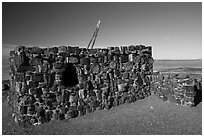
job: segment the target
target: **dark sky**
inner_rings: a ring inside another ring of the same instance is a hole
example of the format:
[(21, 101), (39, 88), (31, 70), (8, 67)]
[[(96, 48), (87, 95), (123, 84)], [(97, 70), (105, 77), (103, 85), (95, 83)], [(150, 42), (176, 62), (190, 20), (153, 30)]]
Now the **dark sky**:
[(202, 58), (202, 3), (123, 3), (69, 3), (71, 2), (63, 3), (10, 3), (2, 3), (2, 31), (3, 50), (18, 44), (43, 46), (62, 45), (77, 45), (86, 47), (90, 40), (99, 19), (101, 20), (101, 26), (96, 43), (96, 47), (115, 46), (138, 44), (153, 45), (153, 57), (159, 59), (195, 59)]

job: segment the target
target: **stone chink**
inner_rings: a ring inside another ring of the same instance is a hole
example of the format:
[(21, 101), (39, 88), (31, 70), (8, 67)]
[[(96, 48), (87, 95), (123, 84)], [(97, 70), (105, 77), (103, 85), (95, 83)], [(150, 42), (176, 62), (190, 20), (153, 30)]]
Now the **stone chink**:
[(9, 104), (12, 106), (14, 120), (22, 127), (27, 127), (48, 122), (52, 120), (56, 121), (64, 119), (74, 118), (80, 116), (99, 110), (110, 109), (124, 103), (131, 103), (149, 96), (150, 94), (150, 83), (153, 72), (152, 46), (135, 45), (124, 47), (111, 47), (104, 49), (89, 49), (76, 47), (66, 46), (53, 47), (49, 48), (29, 47), (19, 46), (14, 50), (10, 52), (10, 84), (12, 95), (9, 100)]

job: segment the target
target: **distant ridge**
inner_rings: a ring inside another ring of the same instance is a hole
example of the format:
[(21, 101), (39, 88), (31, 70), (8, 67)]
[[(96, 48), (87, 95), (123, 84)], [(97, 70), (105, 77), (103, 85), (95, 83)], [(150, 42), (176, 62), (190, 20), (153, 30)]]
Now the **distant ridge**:
[(201, 59), (153, 59), (156, 61), (199, 61), (203, 59)]
[(197, 67), (197, 68), (183, 67), (178, 67), (180, 68), (175, 68), (163, 69), (159, 71), (165, 71), (163, 70), (168, 71), (201, 71), (202, 73), (202, 68)]

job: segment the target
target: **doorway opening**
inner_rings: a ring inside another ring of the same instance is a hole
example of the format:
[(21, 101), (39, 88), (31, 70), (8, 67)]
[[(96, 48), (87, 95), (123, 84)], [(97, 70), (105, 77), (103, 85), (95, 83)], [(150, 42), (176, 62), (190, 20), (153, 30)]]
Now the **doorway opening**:
[(72, 63), (68, 63), (65, 65), (65, 69), (62, 75), (62, 80), (63, 84), (67, 89), (67, 87), (71, 87), (75, 86), (79, 83), (78, 78), (78, 76), (77, 71), (75, 67)]

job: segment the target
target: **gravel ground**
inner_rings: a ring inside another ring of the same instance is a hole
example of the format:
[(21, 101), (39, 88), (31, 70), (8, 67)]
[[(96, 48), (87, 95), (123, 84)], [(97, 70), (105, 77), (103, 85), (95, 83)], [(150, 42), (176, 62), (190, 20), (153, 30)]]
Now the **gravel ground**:
[(10, 116), (10, 111), (6, 102), (3, 102), (2, 111), (2, 134), (41, 134), (49, 134), (49, 135), (53, 134), (58, 135), (56, 134), (87, 135), (127, 135), (125, 134), (134, 135), (184, 135), (202, 135), (202, 102), (197, 106), (193, 108), (175, 105), (176, 104), (161, 101), (157, 96), (151, 94), (151, 96), (142, 100), (129, 104), (124, 104), (109, 110), (96, 111), (93, 113), (83, 116), (68, 120), (64, 120), (59, 122), (52, 122), (35, 127), (27, 129), (23, 129), (18, 127), (12, 120)]

